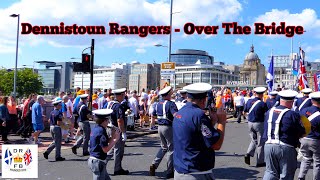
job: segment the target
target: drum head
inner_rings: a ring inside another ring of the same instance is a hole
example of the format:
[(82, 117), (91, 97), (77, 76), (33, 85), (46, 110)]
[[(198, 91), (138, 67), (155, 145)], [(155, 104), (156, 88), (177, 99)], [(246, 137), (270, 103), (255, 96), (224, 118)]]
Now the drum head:
[(311, 124), (307, 117), (303, 116), (301, 116), (301, 121), (302, 123), (305, 128), (306, 134), (309, 134), (311, 130)]

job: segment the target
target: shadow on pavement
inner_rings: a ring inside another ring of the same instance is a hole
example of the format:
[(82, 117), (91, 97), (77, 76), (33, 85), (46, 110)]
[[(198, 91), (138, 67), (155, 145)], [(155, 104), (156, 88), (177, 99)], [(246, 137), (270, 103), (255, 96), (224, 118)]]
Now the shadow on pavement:
[(226, 152), (215, 152), (215, 155), (218, 156), (228, 156), (241, 157), (245, 155), (243, 154), (236, 154), (238, 153), (230, 154), (226, 154)]
[(149, 176), (149, 171), (137, 171), (133, 172), (130, 172), (130, 176), (147, 176), (151, 178), (149, 179), (166, 179), (165, 176), (166, 175), (165, 172), (156, 172), (156, 176)]
[(133, 140), (129, 142), (136, 142), (140, 144), (137, 145), (126, 145), (126, 147), (159, 147), (160, 149), (160, 143), (157, 141), (155, 141), (148, 139), (143, 138), (139, 140)]
[(141, 155), (145, 155), (141, 153), (125, 153), (124, 156), (132, 156)]
[(255, 170), (252, 170), (244, 168), (233, 167), (229, 167), (227, 168), (216, 168), (213, 170), (215, 178), (218, 179), (238, 180), (241, 179), (259, 179), (263, 177), (257, 177), (254, 175), (259, 174), (259, 171)]

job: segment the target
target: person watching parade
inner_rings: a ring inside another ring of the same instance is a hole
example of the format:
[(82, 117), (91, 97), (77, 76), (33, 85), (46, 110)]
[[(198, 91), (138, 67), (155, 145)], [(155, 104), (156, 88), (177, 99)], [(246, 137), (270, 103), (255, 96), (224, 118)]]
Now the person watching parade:
[[(176, 114), (173, 121), (173, 138), (174, 150), (173, 161), (175, 170), (174, 177), (175, 180), (182, 180), (189, 179), (187, 180), (206, 179), (214, 179), (213, 170), (215, 162), (215, 155), (214, 150), (219, 150), (223, 144), (225, 131), (226, 119), (226, 114), (221, 108), (217, 115), (217, 109), (209, 107), (209, 112), (210, 120), (203, 110), (206, 108), (207, 92), (212, 88), (210, 84), (204, 83), (194, 83), (183, 88), (187, 91), (188, 101)], [(217, 124), (217, 129), (213, 128)]]
[[(306, 132), (308, 133), (306, 137), (303, 138), (299, 141), (301, 142), (300, 151), (303, 157), (302, 160), (300, 167), (300, 171), (298, 177), (299, 180), (305, 180), (305, 177), (308, 171), (308, 170), (311, 166), (312, 160), (313, 162), (313, 179), (320, 179), (320, 92), (314, 92), (309, 95), (310, 99), (311, 97), (312, 106), (305, 108), (300, 111), (300, 115), (305, 117), (307, 118), (307, 122), (310, 122), (310, 132)], [(307, 129), (306, 125), (305, 128)]]
[(250, 99), (249, 99), (245, 106), (244, 111), (246, 113), (248, 113), (248, 121), (249, 131), (251, 139), (251, 141), (246, 154), (244, 157), (245, 161), (246, 164), (250, 165), (250, 157), (254, 157), (256, 151), (257, 155), (256, 167), (261, 167), (265, 166), (264, 157), (264, 141), (262, 141), (262, 137), (264, 130), (264, 115), (267, 110), (267, 108), (266, 104), (262, 101), (263, 95), (267, 88), (263, 87), (257, 87), (253, 89), (256, 98)]
[(61, 111), (60, 110), (62, 107), (62, 100), (58, 100), (51, 103), (54, 105), (54, 109), (50, 114), (50, 120), (49, 118), (50, 124), (50, 130), (53, 140), (53, 141), (49, 146), (45, 152), (43, 154), (45, 159), (48, 159), (48, 157), (52, 150), (55, 148), (56, 152), (55, 153), (55, 157), (56, 161), (63, 161), (66, 159), (62, 157), (61, 156), (61, 149), (62, 133), (61, 128), (63, 116)]
[(299, 114), (291, 110), (295, 96), (298, 94), (296, 91), (288, 90), (284, 90), (277, 93), (280, 97), (280, 106), (272, 107), (265, 115), (263, 140), (265, 141), (265, 156), (266, 168), (263, 180), (278, 179), (284, 179), (293, 180), (297, 166), (297, 153), (296, 149), (299, 143), (299, 139), (305, 134), (305, 130), (300, 120)]
[(32, 136), (34, 139), (34, 143), (37, 144), (42, 144), (38, 139), (38, 138), (40, 134), (44, 129), (43, 117), (44, 119), (45, 117), (43, 114), (43, 109), (42, 107), (45, 103), (44, 97), (40, 95), (37, 96), (37, 101), (32, 106), (32, 121), (34, 132), (32, 135)]
[(150, 167), (150, 168), (149, 172), (151, 176), (155, 176), (155, 171), (158, 167), (162, 160), (165, 154), (167, 153), (167, 167), (166, 178), (171, 178), (174, 176), (173, 161), (173, 134), (172, 129), (173, 131), (172, 124), (175, 114), (178, 110), (176, 104), (172, 101), (171, 100), (171, 96), (173, 92), (172, 87), (168, 86), (159, 91), (159, 95), (163, 97), (162, 98), (156, 106), (155, 110), (153, 113), (154, 118), (157, 118), (159, 127), (158, 128), (158, 133), (160, 137), (161, 145), (161, 147), (158, 152)]
[(79, 115), (78, 120), (79, 127), (83, 132), (80, 138), (78, 138), (78, 139), (71, 149), (74, 154), (77, 154), (77, 148), (79, 148), (83, 142), (83, 156), (88, 156), (89, 154), (88, 150), (88, 146), (91, 130), (89, 120), (89, 118), (92, 118), (92, 112), (88, 109), (87, 104), (87, 102), (88, 94), (82, 94), (84, 95), (80, 95), (81, 100), (79, 104), (78, 103), (78, 107), (77, 111)]
[(107, 128), (109, 128), (108, 125), (111, 117), (110, 117), (113, 110), (109, 109), (98, 109), (100, 110), (95, 110), (92, 112), (95, 116), (95, 118), (96, 126), (94, 127), (90, 136), (90, 156), (88, 160), (88, 165), (91, 170), (93, 174), (93, 180), (110, 180), (110, 178), (108, 174), (106, 169), (107, 161), (107, 154), (115, 145), (119, 140), (120, 138), (120, 131), (118, 128), (114, 127), (110, 128), (112, 133), (110, 139), (106, 131)]

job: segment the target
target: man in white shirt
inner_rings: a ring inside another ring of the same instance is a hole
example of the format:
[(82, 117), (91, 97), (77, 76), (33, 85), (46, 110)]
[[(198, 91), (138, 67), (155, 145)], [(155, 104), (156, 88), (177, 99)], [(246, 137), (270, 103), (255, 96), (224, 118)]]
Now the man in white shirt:
[(144, 88), (143, 87), (141, 94), (141, 98), (142, 97), (146, 100), (144, 101), (148, 101), (148, 94), (146, 93)]
[(137, 91), (135, 90), (133, 91), (131, 91), (131, 98), (129, 100), (129, 104), (130, 108), (133, 112), (135, 116), (135, 120), (138, 119), (138, 106), (139, 104), (137, 98)]
[(236, 92), (236, 96), (237, 95), (234, 99), (234, 108), (236, 109), (237, 121), (239, 124), (241, 121), (241, 117), (243, 113), (244, 108), (245, 100), (242, 94), (243, 93)]

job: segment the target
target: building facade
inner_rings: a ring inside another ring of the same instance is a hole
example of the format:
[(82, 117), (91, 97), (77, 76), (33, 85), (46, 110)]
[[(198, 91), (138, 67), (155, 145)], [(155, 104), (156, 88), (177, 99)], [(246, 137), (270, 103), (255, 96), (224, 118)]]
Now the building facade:
[(171, 62), (175, 62), (177, 66), (178, 65), (193, 65), (197, 63), (198, 62), (200, 62), (200, 64), (211, 64), (211, 66), (214, 62), (214, 57), (209, 55), (208, 54), (206, 51), (189, 49), (178, 49), (175, 53), (171, 54)]
[(136, 90), (139, 92), (143, 91), (141, 90), (143, 89), (148, 90), (155, 89), (160, 86), (160, 64), (152, 63), (154, 64), (145, 64), (133, 63), (131, 67), (131, 73), (129, 76), (129, 90)]
[(112, 63), (111, 66), (111, 68), (114, 68), (123, 69), (124, 76), (123, 74), (122, 78), (123, 76), (123, 81), (125, 81), (125, 85), (124, 87), (128, 89), (129, 87), (129, 76), (131, 73), (131, 64), (127, 63)]
[(39, 76), (40, 76), (43, 83), (43, 88), (42, 92), (46, 94), (46, 93), (50, 94), (59, 92), (60, 91), (68, 91), (72, 89), (72, 82), (73, 66), (72, 62), (61, 62), (39, 61), (35, 61), (34, 64), (35, 62), (34, 72), (37, 72)]
[[(124, 88), (126, 87), (126, 83), (125, 78), (126, 80), (126, 75), (123, 69), (115, 68), (102, 68), (100, 69), (94, 69), (93, 72), (93, 89), (109, 89), (107, 88), (115, 89)], [(79, 87), (82, 89), (86, 89), (90, 88), (90, 73), (86, 73), (84, 74), (80, 72), (78, 72), (74, 74), (74, 86), (73, 88)]]
[(243, 64), (240, 68), (240, 81), (245, 82), (249, 85), (252, 86), (256, 86), (261, 85), (265, 86), (266, 84), (266, 74), (265, 67), (262, 63), (261, 65), (261, 61), (258, 56), (254, 51), (254, 47), (252, 44), (250, 51), (246, 56)]
[(208, 83), (214, 86), (219, 86), (226, 85), (227, 81), (239, 81), (239, 74), (236, 74), (229, 70), (222, 67), (222, 66), (203, 64), (199, 64), (201, 65), (183, 66), (176, 66), (175, 71), (175, 83), (177, 88), (181, 88), (186, 85), (194, 83), (198, 83), (202, 82), (204, 83)]
[[(290, 55), (273, 55), (274, 65), (274, 87), (278, 87), (279, 84), (281, 88), (282, 87), (285, 87), (290, 89), (294, 89), (295, 84), (296, 80), (296, 76), (293, 74), (292, 67), (293, 59), (297, 59), (298, 55), (297, 53), (293, 53)], [(268, 59), (271, 60), (271, 56), (269, 56)]]

